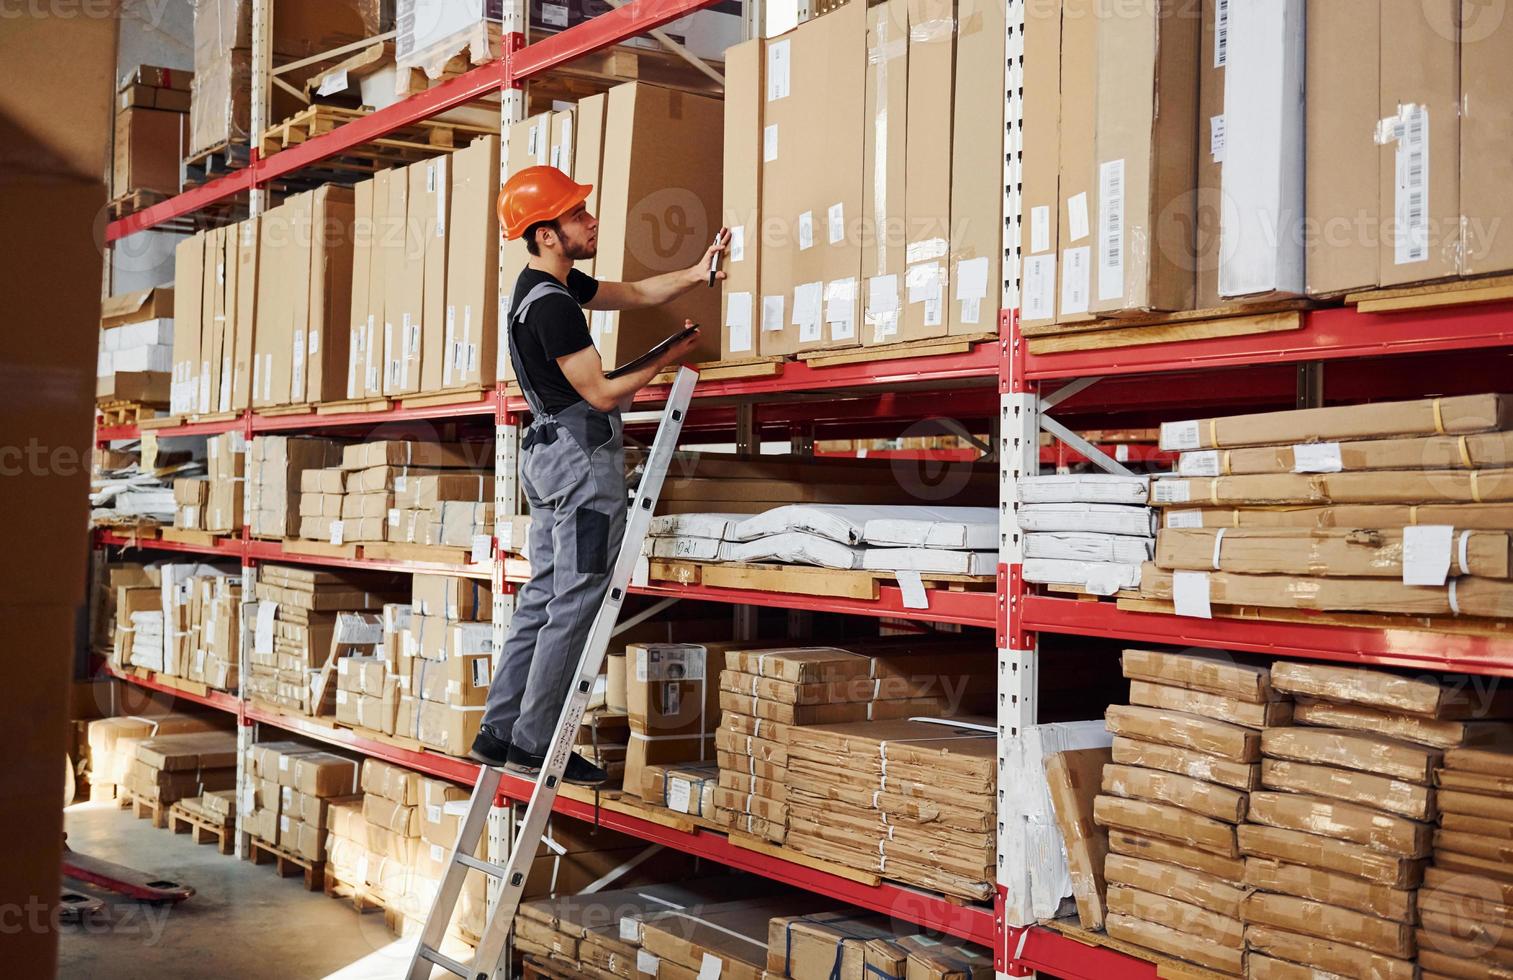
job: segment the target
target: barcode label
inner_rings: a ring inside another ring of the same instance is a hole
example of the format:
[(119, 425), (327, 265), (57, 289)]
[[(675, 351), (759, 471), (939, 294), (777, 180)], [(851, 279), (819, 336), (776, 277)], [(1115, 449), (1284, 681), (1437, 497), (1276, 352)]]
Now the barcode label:
[(1428, 179), (1429, 173), (1428, 134), (1429, 130), (1428, 109), (1424, 106), (1410, 106), (1403, 109), (1396, 159), (1397, 178), (1395, 262), (1399, 265), (1428, 261), (1429, 256), (1428, 229)]
[(1087, 313), (1089, 308), (1090, 250), (1088, 246), (1064, 249), (1061, 297), (1061, 314), (1080, 314)]
[(1124, 295), (1125, 161), (1121, 159), (1102, 164), (1100, 168), (1099, 259), (1099, 297), (1101, 301), (1118, 300)]
[(1217, 0), (1216, 9), (1214, 68), (1224, 68), (1227, 63), (1228, 35), (1229, 25), (1229, 0)]

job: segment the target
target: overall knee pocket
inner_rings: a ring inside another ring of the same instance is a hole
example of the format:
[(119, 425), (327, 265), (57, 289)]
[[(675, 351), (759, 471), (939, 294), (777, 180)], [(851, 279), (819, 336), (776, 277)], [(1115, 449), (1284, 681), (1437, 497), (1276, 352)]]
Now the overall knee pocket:
[(574, 514), (574, 534), (576, 545), (576, 571), (582, 574), (602, 574), (608, 571), (609, 550), (610, 517), (607, 513), (588, 507), (580, 507)]

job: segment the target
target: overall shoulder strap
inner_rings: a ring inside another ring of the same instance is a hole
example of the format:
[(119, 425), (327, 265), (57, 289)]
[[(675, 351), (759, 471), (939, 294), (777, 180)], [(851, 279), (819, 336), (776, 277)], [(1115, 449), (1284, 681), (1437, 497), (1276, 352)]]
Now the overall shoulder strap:
[(534, 285), (510, 312), (506, 333), (510, 356), (515, 366), (522, 393), (536, 418), (545, 418), (549, 415), (528, 376), (525, 364), (518, 354), (514, 330), (515, 326), (523, 320), (529, 307), (538, 300), (554, 293), (559, 293), (577, 302), (571, 293), (560, 283), (553, 279)]

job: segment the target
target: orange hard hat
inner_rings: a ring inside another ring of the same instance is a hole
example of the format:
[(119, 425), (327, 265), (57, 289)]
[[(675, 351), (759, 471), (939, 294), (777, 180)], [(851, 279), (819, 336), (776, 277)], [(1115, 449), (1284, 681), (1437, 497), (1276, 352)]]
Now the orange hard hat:
[(498, 214), (507, 238), (512, 240), (521, 238), (529, 227), (539, 222), (555, 220), (586, 200), (592, 189), (591, 185), (578, 184), (556, 167), (539, 165), (525, 168), (510, 176), (501, 189), (498, 201)]

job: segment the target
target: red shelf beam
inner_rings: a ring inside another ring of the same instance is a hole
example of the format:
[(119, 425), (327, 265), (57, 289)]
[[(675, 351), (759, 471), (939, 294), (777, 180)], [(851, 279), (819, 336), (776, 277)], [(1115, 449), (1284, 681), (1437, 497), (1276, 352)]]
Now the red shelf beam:
[(108, 676), (143, 688), (234, 714), (239, 713), (239, 700), (235, 695), (216, 690), (207, 690), (206, 694), (202, 695), (152, 679), (144, 678), (134, 674), (125, 673), (107, 665), (102, 670)]
[(876, 617), (912, 619), (980, 627), (991, 629), (995, 627), (998, 604), (994, 592), (956, 592), (945, 590), (926, 590), (930, 608), (914, 609), (905, 607), (900, 587), (883, 585), (878, 600), (873, 600), (687, 585), (662, 582), (630, 587), (630, 593), (695, 600)]
[(471, 401), (414, 407), (397, 407), (366, 412), (323, 414), (314, 412), (291, 415), (252, 415), (251, 426), (254, 433), (359, 427), (394, 426), (413, 421), (452, 420), (467, 417), (492, 417), (498, 411), (498, 399), (494, 392), (488, 392)]
[(1006, 937), (1010, 966), (1038, 971), (1069, 980), (1156, 980), (1160, 975), (1156, 964), (1108, 948), (1083, 944), (1044, 927), (1034, 926), (1023, 929), (1008, 929)]
[(129, 549), (173, 551), (240, 559), (242, 552), (242, 542), (240, 538), (217, 538), (215, 545), (205, 546), (184, 542), (163, 540), (158, 538), (137, 538), (112, 531), (96, 529), (95, 538), (96, 545)]
[(361, 557), (357, 558), (335, 557), (286, 551), (281, 541), (252, 539), (247, 542), (246, 557), (253, 562), (299, 564), (380, 572), (453, 575), (488, 580), (492, 574), (492, 563), (459, 565), (436, 562)]
[(1116, 639), (1155, 644), (1203, 647), (1354, 663), (1513, 677), (1513, 632), (1506, 638), (1387, 628), (1360, 628), (1321, 623), (1300, 623), (1217, 618), (1212, 620), (1121, 610), (1112, 602), (1097, 602), (1032, 595), (1019, 597), (1020, 627), (1026, 630)]
[(506, 50), (506, 84), (516, 85), (587, 55), (649, 32), (686, 15), (715, 4), (718, 0), (634, 0), (571, 28), (528, 45)]

